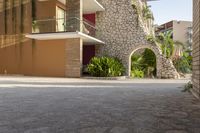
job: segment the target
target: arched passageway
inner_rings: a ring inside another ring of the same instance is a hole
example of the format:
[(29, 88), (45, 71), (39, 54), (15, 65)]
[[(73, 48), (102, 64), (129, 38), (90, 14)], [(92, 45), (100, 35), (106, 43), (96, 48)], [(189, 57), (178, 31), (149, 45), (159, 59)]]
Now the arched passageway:
[(162, 61), (162, 54), (160, 50), (156, 47), (151, 45), (138, 45), (138, 47), (134, 48), (134, 51), (133, 49), (129, 56), (129, 60), (128, 71), (128, 75), (131, 76), (131, 58), (133, 54), (134, 56), (134, 53), (141, 49), (149, 49), (155, 54), (156, 60), (156, 76), (157, 78), (161, 78)]
[(131, 78), (156, 78), (157, 76), (157, 64), (156, 57), (155, 53), (150, 49), (146, 48), (144, 49), (140, 49), (136, 50), (133, 54), (132, 52), (131, 59)]

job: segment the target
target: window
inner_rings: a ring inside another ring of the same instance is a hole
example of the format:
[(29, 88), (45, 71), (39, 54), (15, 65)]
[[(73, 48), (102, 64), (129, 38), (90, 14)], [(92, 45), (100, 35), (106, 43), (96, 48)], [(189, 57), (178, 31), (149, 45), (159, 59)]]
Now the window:
[(64, 32), (65, 30), (65, 10), (59, 7), (56, 7), (56, 18), (57, 22), (56, 20), (57, 25), (56, 28), (57, 32)]

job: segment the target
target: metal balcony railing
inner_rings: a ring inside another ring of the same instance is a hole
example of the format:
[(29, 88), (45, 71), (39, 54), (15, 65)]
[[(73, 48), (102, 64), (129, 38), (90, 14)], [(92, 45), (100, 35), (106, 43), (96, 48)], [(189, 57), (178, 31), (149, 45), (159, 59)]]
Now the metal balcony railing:
[(48, 19), (36, 20), (32, 22), (32, 32), (33, 34), (54, 33), (71, 32), (81, 32), (88, 35), (93, 37), (97, 37), (97, 34), (99, 34), (99, 32), (95, 26), (95, 25), (88, 21), (84, 20), (80, 20), (79, 18), (73, 17), (68, 19), (63, 18), (53, 19)]

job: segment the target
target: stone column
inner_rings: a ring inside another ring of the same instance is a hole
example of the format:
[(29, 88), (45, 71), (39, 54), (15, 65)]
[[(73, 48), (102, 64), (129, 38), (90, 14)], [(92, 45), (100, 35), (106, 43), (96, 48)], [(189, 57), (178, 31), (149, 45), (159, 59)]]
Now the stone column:
[[(65, 48), (66, 50), (66, 68), (65, 73), (66, 77), (72, 78), (76, 78), (81, 77), (82, 71), (82, 55), (83, 49), (82, 51), (83, 43), (82, 39), (78, 38), (74, 39), (67, 39)], [(66, 31), (69, 32), (75, 32), (77, 31), (82, 32), (82, 20), (83, 8), (82, 10), (83, 4), (83, 0), (66, 0)]]
[(82, 31), (82, 18), (83, 10), (82, 12), (83, 8), (82, 10), (83, 4), (83, 0), (66, 0), (66, 30), (69, 31), (75, 32), (76, 31)]
[(83, 44), (82, 39), (78, 39), (79, 38), (75, 39), (68, 39), (66, 42), (65, 48), (66, 54), (65, 58), (66, 60), (66, 66), (65, 73), (66, 77), (73, 78), (77, 78), (81, 77), (82, 73), (82, 52)]

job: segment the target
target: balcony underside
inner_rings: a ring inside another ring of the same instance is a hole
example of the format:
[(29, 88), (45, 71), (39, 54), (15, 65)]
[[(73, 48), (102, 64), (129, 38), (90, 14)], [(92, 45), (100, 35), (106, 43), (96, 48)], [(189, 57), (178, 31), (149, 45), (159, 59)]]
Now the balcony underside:
[(94, 13), (98, 11), (104, 11), (105, 10), (101, 4), (95, 0), (83, 0), (83, 13), (86, 14)]
[(63, 32), (61, 33), (50, 33), (30, 34), (26, 35), (27, 38), (39, 40), (51, 40), (66, 39), (79, 38), (83, 39), (83, 42), (89, 44), (104, 44), (104, 42), (98, 39), (85, 34), (80, 32)]
[[(83, 0), (83, 14), (87, 14), (94, 13), (98, 11), (104, 11), (105, 10), (101, 4), (96, 0)], [(65, 0), (58, 0), (62, 3), (65, 4)]]

